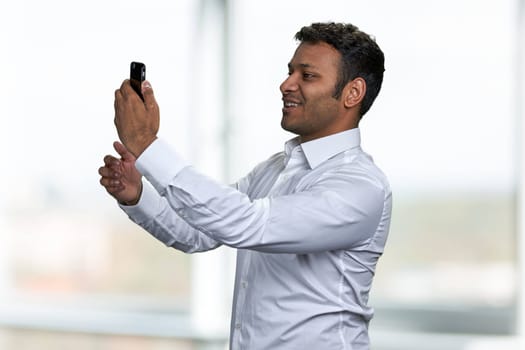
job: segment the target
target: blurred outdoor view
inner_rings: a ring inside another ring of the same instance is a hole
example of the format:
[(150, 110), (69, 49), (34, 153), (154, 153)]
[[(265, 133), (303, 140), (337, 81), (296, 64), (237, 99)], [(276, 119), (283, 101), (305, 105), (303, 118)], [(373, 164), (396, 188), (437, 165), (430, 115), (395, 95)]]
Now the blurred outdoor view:
[(377, 309), (370, 330), (374, 350), (451, 350), (518, 349), (515, 342), (518, 292), (517, 209), (520, 153), (518, 27), (520, 0), (368, 1), (245, 0), (51, 1), (27, 0), (5, 4), (0, 14), (0, 65), (5, 68), (0, 86), (1, 108), (0, 153), (4, 166), (0, 179), (4, 185), (0, 195), (0, 350), (57, 349), (146, 350), (181, 349), (226, 349), (235, 251), (228, 248), (192, 256), (167, 248), (129, 221), (99, 184), (98, 170), (117, 137), (113, 124), (113, 92), (128, 75), (131, 60), (144, 61), (161, 110), (161, 135), (201, 171), (230, 184), (275, 152), (293, 135), (280, 130), (281, 101), (279, 87), (296, 46), (293, 36), (303, 26), (318, 21), (351, 22), (374, 36), (386, 55), (385, 83), (376, 103), (361, 123), (363, 147), (389, 177), (394, 193), (394, 212), (388, 245), (379, 263), (370, 303)]

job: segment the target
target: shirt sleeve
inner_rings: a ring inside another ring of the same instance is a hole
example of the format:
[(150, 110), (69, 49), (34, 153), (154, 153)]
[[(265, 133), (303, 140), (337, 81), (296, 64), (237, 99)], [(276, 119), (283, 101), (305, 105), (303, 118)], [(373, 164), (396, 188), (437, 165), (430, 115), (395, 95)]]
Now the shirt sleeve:
[(131, 220), (146, 230), (154, 237), (166, 245), (187, 253), (191, 253), (205, 251), (217, 248), (221, 244), (189, 225), (186, 221), (182, 220), (168, 204), (166, 198), (161, 197), (148, 182), (143, 181), (143, 189), (140, 200), (136, 205), (130, 206), (120, 205), (121, 209), (126, 213)]
[(381, 220), (384, 204), (385, 192), (383, 188), (364, 174), (347, 174), (341, 173), (327, 176), (314, 185), (300, 192), (282, 196), (252, 200), (245, 194), (233, 188), (221, 185), (201, 174), (181, 160), (180, 156), (161, 140), (157, 140), (137, 159), (137, 166), (141, 172), (153, 185), (158, 192), (184, 221), (213, 240), (232, 247), (275, 253), (307, 253), (360, 247), (367, 244), (373, 237)]

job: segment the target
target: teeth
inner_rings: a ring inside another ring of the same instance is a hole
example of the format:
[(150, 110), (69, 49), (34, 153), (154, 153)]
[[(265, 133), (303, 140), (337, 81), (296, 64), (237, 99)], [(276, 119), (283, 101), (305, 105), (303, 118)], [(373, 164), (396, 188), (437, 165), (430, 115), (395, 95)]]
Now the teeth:
[(284, 103), (285, 107), (297, 107), (298, 105), (298, 103), (288, 102), (286, 102)]

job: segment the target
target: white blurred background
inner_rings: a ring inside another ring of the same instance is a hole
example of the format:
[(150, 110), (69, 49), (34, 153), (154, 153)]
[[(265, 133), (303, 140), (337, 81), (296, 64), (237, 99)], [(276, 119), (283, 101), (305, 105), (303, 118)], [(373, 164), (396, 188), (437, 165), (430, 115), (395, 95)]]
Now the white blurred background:
[(378, 266), (371, 302), (377, 313), (370, 326), (373, 350), (518, 350), (523, 332), (522, 246), (523, 150), (523, 87), (524, 5), (522, 0), (364, 0), (266, 0), (170, 0), (3, 1), (0, 13), (0, 122), (0, 157), (2, 161), (0, 201), (0, 349), (99, 349), (103, 350), (224, 349), (229, 321), (234, 252), (226, 247), (210, 253), (191, 256), (166, 248), (131, 223), (99, 185), (97, 171), (117, 136), (113, 126), (113, 92), (128, 75), (130, 60), (144, 61), (161, 110), (161, 135), (201, 170), (220, 181), (233, 182), (283, 146), (292, 135), (280, 130), (280, 84), (287, 74), (287, 65), (297, 45), (292, 36), (303, 26), (319, 21), (351, 22), (374, 36), (386, 55), (385, 81), (380, 95), (361, 124), (364, 148), (389, 177), (394, 191), (394, 215), (387, 249)]

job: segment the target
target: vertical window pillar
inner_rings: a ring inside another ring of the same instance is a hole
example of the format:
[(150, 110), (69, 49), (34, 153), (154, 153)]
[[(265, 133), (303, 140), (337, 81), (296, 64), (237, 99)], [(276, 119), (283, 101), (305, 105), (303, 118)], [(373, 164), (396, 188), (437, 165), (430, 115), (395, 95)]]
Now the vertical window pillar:
[[(221, 181), (229, 181), (229, 111), (229, 73), (228, 64), (229, 58), (229, 0), (201, 0), (199, 3), (197, 25), (195, 30), (193, 70), (189, 87), (194, 91), (189, 125), (194, 145), (190, 153), (193, 163), (205, 173)], [(209, 335), (226, 335), (229, 329), (233, 280), (232, 267), (233, 250), (226, 247), (221, 247), (214, 251), (192, 255), (191, 315), (193, 326), (198, 333)]]
[(518, 12), (517, 24), (516, 69), (516, 84), (515, 93), (517, 125), (518, 125), (516, 138), (519, 146), (517, 165), (518, 172), (517, 177), (517, 192), (518, 196), (517, 205), (517, 266), (518, 276), (517, 296), (517, 309), (516, 332), (523, 342), (525, 338), (525, 141), (523, 138), (525, 135), (525, 33), (525, 0), (517, 0)]

